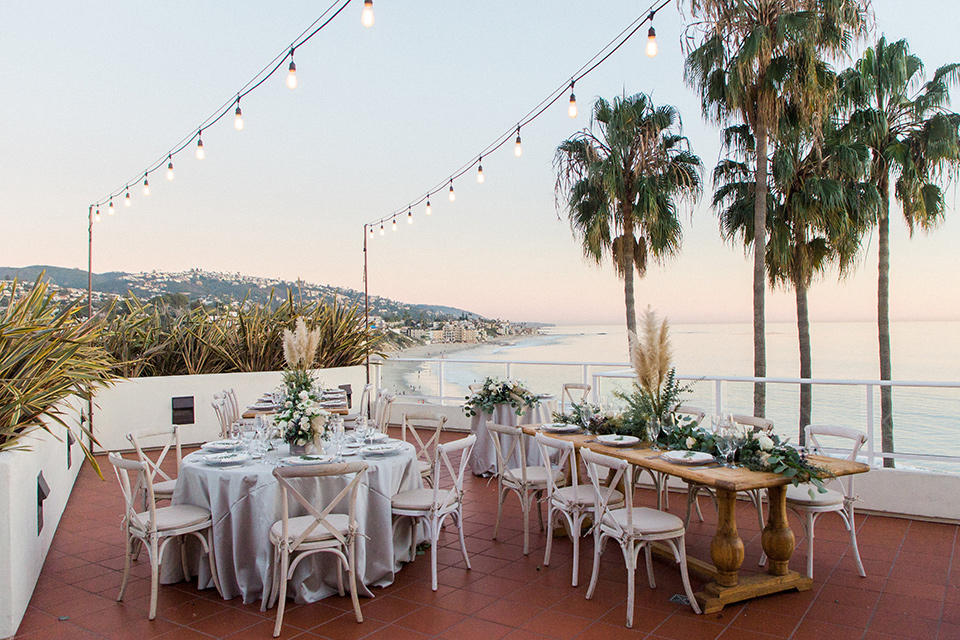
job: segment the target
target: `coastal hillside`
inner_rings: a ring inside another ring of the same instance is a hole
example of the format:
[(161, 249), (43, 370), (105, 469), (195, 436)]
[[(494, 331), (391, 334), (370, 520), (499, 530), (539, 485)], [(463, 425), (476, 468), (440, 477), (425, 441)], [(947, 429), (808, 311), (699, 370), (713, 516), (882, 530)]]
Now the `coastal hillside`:
[[(272, 291), (275, 298), (285, 298), (289, 292), (306, 303), (319, 299), (331, 301), (335, 298), (350, 305), (363, 303), (363, 293), (357, 290), (301, 281), (297, 282), (232, 273), (214, 272), (194, 269), (175, 273), (155, 271), (137, 273), (113, 272), (94, 274), (92, 282), (96, 300), (125, 295), (128, 291), (145, 300), (160, 296), (184, 296), (192, 303), (197, 302), (209, 306), (232, 303), (246, 298), (261, 303), (268, 301)], [(87, 294), (87, 271), (46, 265), (33, 265), (22, 267), (0, 267), (0, 279), (33, 282), (42, 272), (50, 284), (62, 290), (61, 295), (70, 298)], [(409, 318), (415, 321), (429, 321), (446, 318), (469, 319), (483, 319), (479, 314), (450, 306), (407, 303), (377, 296), (370, 296), (371, 314), (385, 318)]]

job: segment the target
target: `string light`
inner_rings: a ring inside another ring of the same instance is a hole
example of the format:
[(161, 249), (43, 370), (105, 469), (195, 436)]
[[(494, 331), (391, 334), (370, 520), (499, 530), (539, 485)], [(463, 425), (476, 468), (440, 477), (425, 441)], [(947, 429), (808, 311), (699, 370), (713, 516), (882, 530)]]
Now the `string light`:
[(517, 135), (515, 143), (514, 154), (517, 158), (522, 156), (522, 149), (520, 132), (520, 128), (518, 125), (517, 130)]
[(369, 226), (368, 229), (368, 234), (371, 239), (374, 235), (374, 230), (372, 226)]
[(396, 217), (395, 215), (392, 220), (392, 231), (396, 232), (395, 231), (397, 230), (397, 226)]
[(656, 40), (656, 33), (653, 23), (655, 12), (651, 11), (648, 18), (651, 24), (651, 25), (648, 31), (648, 37), (645, 49), (646, 55), (651, 58), (656, 56), (658, 52), (658, 46)]
[(100, 212), (99, 206), (96, 210), (95, 216), (94, 218), (95, 222), (100, 222), (101, 219)]
[(149, 196), (150, 194), (150, 190), (149, 183), (146, 172), (144, 175), (143, 190), (143, 192), (145, 196)]
[(385, 232), (384, 227), (384, 225), (381, 221), (380, 228), (380, 235), (383, 236)]
[(571, 91), (569, 101), (568, 114), (570, 118), (576, 118), (578, 114), (576, 99), (574, 92), (574, 82), (571, 82), (570, 87)]
[(483, 183), (485, 179), (482, 166), (482, 155), (478, 161), (477, 183)]
[(428, 194), (426, 201), (426, 203), (425, 212), (427, 216), (431, 215), (432, 211), (432, 209), (431, 204), (429, 199), (429, 195)]
[(451, 178), (449, 186), (449, 198), (450, 202), (454, 202), (456, 199), (456, 195), (454, 189), (453, 182), (452, 178)]
[(412, 209), (408, 205), (408, 209), (407, 224), (413, 224)]
[(234, 122), (234, 126), (236, 130), (241, 131), (244, 129), (244, 123), (241, 110), (240, 103), (240, 97), (238, 96), (236, 103), (235, 117)]
[(168, 181), (173, 181), (175, 176), (174, 173), (174, 167), (172, 161), (172, 156), (168, 154), (168, 161), (166, 176)]
[(124, 205), (127, 207), (131, 207), (131, 199), (129, 191), (129, 187), (127, 187), (126, 193), (124, 201)]
[(196, 151), (196, 158), (199, 160), (204, 160), (205, 156), (204, 148), (202, 138), (202, 129), (198, 133), (198, 139)]
[(374, 23), (373, 2), (372, 0), (364, 0), (364, 5), (361, 17), (361, 22), (363, 26), (368, 28), (372, 27)]
[(114, 205), (112, 199), (112, 197), (109, 202), (108, 213), (112, 216), (115, 212)]
[(288, 69), (288, 73), (286, 79), (286, 86), (290, 89), (296, 89), (298, 85), (298, 82), (296, 74), (296, 65), (294, 61), (294, 49), (291, 49), (290, 54), (290, 61)]

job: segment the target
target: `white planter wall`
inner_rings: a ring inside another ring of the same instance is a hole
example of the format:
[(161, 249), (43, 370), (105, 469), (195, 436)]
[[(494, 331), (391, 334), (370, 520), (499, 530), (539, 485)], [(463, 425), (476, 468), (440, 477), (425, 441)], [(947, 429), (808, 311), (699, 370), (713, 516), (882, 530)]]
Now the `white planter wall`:
[[(126, 436), (130, 432), (148, 428), (161, 428), (172, 424), (172, 397), (194, 396), (194, 424), (181, 426), (181, 436), (185, 444), (197, 444), (218, 438), (220, 426), (211, 404), (214, 394), (230, 388), (234, 389), (241, 409), (254, 402), (264, 393), (277, 387), (281, 381), (282, 372), (256, 372), (182, 376), (147, 377), (120, 381), (115, 386), (100, 390), (95, 400), (93, 423), (94, 433), (99, 443), (98, 451), (130, 450), (131, 446)], [(317, 379), (328, 388), (350, 383), (353, 391), (353, 403), (358, 403), (366, 379), (364, 366), (316, 370)]]
[[(71, 465), (67, 467), (66, 433), (61, 425), (51, 424), (53, 431), (62, 441), (40, 429), (33, 430), (25, 441), (31, 449), (27, 451), (0, 451), (0, 638), (9, 638), (15, 634), (30, 600), (58, 524), (84, 459), (81, 445), (75, 442), (71, 447)], [(43, 527), (38, 535), (37, 501), (38, 497), (37, 478), (41, 470), (51, 492), (43, 504)], [(68, 422), (75, 426), (79, 414), (72, 409), (68, 414)], [(71, 404), (76, 410), (82, 405), (76, 398)]]

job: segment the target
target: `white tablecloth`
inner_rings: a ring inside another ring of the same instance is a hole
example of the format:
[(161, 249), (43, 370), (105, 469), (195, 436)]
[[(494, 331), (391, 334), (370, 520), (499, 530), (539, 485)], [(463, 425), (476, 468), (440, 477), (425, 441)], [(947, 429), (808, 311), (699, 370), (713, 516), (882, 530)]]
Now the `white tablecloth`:
[[(270, 464), (255, 462), (238, 468), (224, 469), (209, 466), (200, 461), (201, 451), (184, 457), (172, 504), (192, 504), (209, 509), (212, 514), (216, 563), (224, 597), (229, 600), (241, 594), (244, 604), (258, 601), (272, 578), (272, 547), (269, 537), (270, 527), (281, 518), (279, 488)], [(388, 457), (366, 459), (370, 466), (357, 495), (356, 516), (361, 534), (357, 543), (358, 582), (368, 586), (386, 586), (392, 582), (403, 561), (409, 561), (410, 537), (414, 533), (410, 518), (402, 519), (394, 536), (392, 531), (391, 498), (396, 492), (423, 487), (413, 447), (405, 443), (402, 452)], [(289, 585), (298, 603), (314, 602), (336, 593), (336, 559), (330, 554), (316, 554), (302, 561)], [(314, 485), (298, 489), (315, 504), (321, 505), (334, 498), (347, 483), (344, 478), (333, 476), (317, 479), (303, 479)], [(200, 562), (201, 546), (194, 539), (188, 543), (190, 569), (195, 575), (199, 568), (199, 585), (213, 587), (212, 579), (206, 562)], [(166, 583), (183, 580), (177, 549), (170, 548), (162, 569), (162, 581)], [(291, 517), (306, 513), (291, 499)], [(359, 460), (359, 456), (345, 456), (346, 461)], [(346, 514), (347, 500), (338, 511)]]
[[(471, 430), (478, 438), (472, 454), (471, 465), (473, 473), (478, 476), (489, 476), (496, 473), (496, 451), (489, 431), (486, 425), (488, 421), (498, 424), (515, 426), (523, 424), (535, 424), (552, 422), (552, 413), (557, 411), (557, 400), (545, 397), (535, 408), (527, 408), (518, 416), (515, 408), (507, 404), (496, 405), (492, 414), (473, 415), (471, 422)], [(541, 465), (541, 457), (539, 451), (532, 438), (524, 436), (527, 450), (527, 465)], [(519, 465), (517, 451), (508, 463), (512, 468)], [(509, 450), (509, 442), (502, 441), (504, 453)]]

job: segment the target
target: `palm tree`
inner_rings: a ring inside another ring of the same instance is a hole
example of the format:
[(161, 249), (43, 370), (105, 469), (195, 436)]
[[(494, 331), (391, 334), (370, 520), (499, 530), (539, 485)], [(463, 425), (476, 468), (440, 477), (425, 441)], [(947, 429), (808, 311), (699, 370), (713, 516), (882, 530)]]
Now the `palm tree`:
[[(830, 99), (830, 87), (820, 84), (821, 76), (817, 71), (821, 52), (843, 52), (854, 37), (863, 32), (869, 0), (690, 0), (690, 10), (695, 22), (688, 27), (687, 41), (690, 47), (685, 66), (685, 80), (700, 91), (703, 114), (722, 125), (737, 122), (747, 125), (756, 142), (756, 161), (754, 180), (758, 196), (755, 200), (752, 243), (754, 250), (753, 306), (754, 342), (754, 375), (759, 378), (766, 377), (764, 296), (765, 290), (764, 250), (766, 239), (769, 143), (776, 131), (785, 103), (792, 101), (805, 119), (822, 110), (822, 105)], [(754, 414), (762, 417), (765, 412), (765, 386), (759, 382), (754, 385)]]
[(678, 253), (682, 237), (682, 227), (677, 214), (677, 201), (700, 196), (702, 162), (691, 152), (687, 139), (682, 135), (679, 112), (670, 105), (656, 107), (648, 95), (615, 97), (612, 104), (600, 97), (594, 105), (591, 126), (561, 143), (555, 156), (557, 197), (565, 202), (573, 232), (581, 239), (584, 255), (600, 264), (609, 255), (624, 284), (627, 330), (636, 335), (634, 268), (642, 278), (651, 257), (658, 260)]
[[(851, 267), (860, 249), (862, 236), (869, 227), (877, 204), (876, 190), (868, 183), (861, 182), (869, 163), (869, 154), (865, 146), (843, 142), (830, 118), (820, 133), (798, 121), (795, 112), (785, 114), (779, 129), (771, 165), (771, 184), (767, 206), (770, 237), (766, 247), (765, 260), (771, 287), (780, 284), (795, 290), (801, 379), (812, 378), (812, 361), (809, 322), (808, 290), (816, 276), (822, 275), (830, 264), (837, 264), (842, 275)], [(755, 187), (751, 163), (755, 161), (755, 144), (746, 126), (731, 127), (725, 132), (726, 146), (733, 151), (733, 157), (721, 161), (713, 174), (718, 187), (714, 196), (714, 206), (720, 208), (721, 230), (726, 238), (740, 237), (747, 248), (751, 245)], [(804, 445), (804, 426), (810, 423), (812, 408), (812, 389), (808, 383), (800, 386), (799, 441)]]
[[(878, 327), (880, 380), (892, 380), (889, 315), (889, 217), (891, 176), (896, 177), (894, 195), (900, 203), (911, 234), (918, 228), (924, 231), (930, 230), (944, 217), (944, 195), (938, 183), (948, 169), (956, 169), (960, 161), (958, 138), (959, 115), (947, 110), (950, 86), (960, 80), (960, 64), (954, 63), (940, 67), (929, 82), (922, 83), (923, 67), (921, 60), (910, 52), (906, 40), (889, 43), (882, 36), (874, 47), (869, 48), (855, 64), (840, 75), (840, 99), (851, 111), (849, 132), (870, 149), (872, 155), (871, 180), (879, 192), (881, 203), (878, 219)], [(894, 453), (892, 401), (892, 387), (880, 386), (882, 452)], [(894, 467), (892, 458), (885, 458), (884, 466)]]

